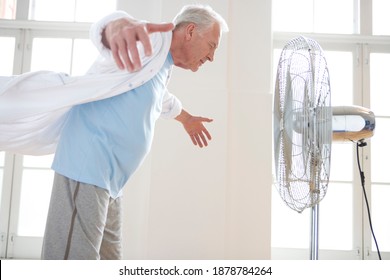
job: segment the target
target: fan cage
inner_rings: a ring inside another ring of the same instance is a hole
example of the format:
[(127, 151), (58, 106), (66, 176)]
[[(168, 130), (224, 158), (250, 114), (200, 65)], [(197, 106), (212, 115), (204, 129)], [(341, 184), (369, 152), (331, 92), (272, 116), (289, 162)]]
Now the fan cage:
[(301, 36), (290, 41), (282, 51), (278, 65), (275, 92), (274, 112), (275, 154), (275, 167), (278, 192), (285, 203), (293, 210), (300, 212), (319, 203), (326, 194), (329, 180), (332, 136), (332, 115), (329, 76), (326, 60), (323, 51), (316, 41)]

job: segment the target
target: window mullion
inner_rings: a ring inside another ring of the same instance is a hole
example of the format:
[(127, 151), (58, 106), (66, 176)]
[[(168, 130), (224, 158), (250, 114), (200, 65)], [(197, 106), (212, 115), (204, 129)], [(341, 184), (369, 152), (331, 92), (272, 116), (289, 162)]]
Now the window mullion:
[(28, 20), (29, 12), (29, 10), (30, 0), (17, 0), (16, 11), (16, 20)]
[(1, 239), (0, 244), (0, 257), (4, 259), (7, 255), (7, 250), (8, 242), (10, 217), (10, 213), (12, 194), (12, 187), (14, 175), (13, 174), (14, 167), (15, 157), (12, 153), (6, 153), (5, 156), (4, 166), (3, 173), (3, 184), (1, 189), (2, 193), (1, 196), (0, 221), (1, 219), (0, 226)]
[(353, 9), (354, 7), (353, 20), (353, 33), (355, 34), (359, 34), (360, 32), (360, 28), (361, 24), (360, 19), (360, 0), (354, 0)]
[(14, 75), (17, 75), (22, 73), (23, 69), (23, 60), (25, 45), (25, 30), (21, 29), (20, 28), (17, 32), (15, 46), (13, 69), (12, 71)]
[(32, 41), (31, 30), (27, 29), (24, 29), (23, 38), (22, 55), (21, 60), (22, 58), (21, 69), (21, 73), (24, 73), (30, 71), (31, 67), (32, 47)]
[(372, 24), (372, 0), (360, 0), (360, 34), (362, 35), (369, 36), (373, 34), (372, 29), (373, 31)]
[(10, 189), (10, 198), (9, 215), (8, 234), (7, 251), (6, 258), (14, 258), (13, 244), (14, 246), (14, 238), (17, 232), (18, 222), (20, 204), (21, 184), (23, 168), (22, 170), (23, 155), (14, 155), (13, 157), (12, 180), (12, 185)]

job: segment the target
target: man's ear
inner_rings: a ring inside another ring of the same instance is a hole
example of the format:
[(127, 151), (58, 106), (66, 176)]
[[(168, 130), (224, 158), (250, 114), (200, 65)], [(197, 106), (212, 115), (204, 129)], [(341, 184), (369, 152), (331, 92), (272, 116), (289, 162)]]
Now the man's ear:
[(194, 34), (196, 26), (194, 23), (189, 23), (186, 28), (186, 38), (187, 40), (191, 40)]

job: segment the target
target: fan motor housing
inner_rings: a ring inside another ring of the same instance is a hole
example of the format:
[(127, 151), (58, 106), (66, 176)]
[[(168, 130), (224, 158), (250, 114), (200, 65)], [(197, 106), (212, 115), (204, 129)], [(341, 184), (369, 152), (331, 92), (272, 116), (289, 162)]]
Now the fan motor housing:
[(358, 106), (332, 106), (332, 112), (333, 116), (332, 119), (333, 141), (343, 142), (344, 141), (357, 141), (369, 138), (373, 136), (375, 127), (375, 116), (373, 112), (366, 108)]

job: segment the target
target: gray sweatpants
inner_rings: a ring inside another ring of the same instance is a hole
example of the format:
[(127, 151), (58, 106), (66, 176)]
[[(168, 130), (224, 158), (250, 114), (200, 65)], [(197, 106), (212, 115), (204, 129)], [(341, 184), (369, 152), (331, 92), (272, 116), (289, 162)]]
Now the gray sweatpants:
[(122, 223), (121, 198), (112, 199), (107, 191), (96, 186), (82, 183), (72, 180), (56, 173), (55, 176), (43, 243), (42, 254), (42, 259), (122, 259), (121, 234)]

